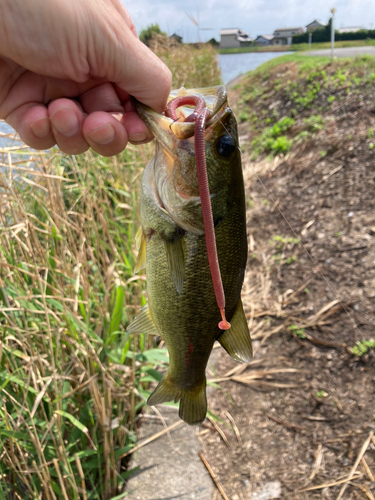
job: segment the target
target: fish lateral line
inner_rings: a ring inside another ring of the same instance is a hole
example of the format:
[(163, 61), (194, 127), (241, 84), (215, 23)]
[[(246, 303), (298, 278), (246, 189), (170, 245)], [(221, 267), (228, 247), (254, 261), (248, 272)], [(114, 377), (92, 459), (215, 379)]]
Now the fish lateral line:
[(165, 115), (175, 121), (179, 119), (176, 114), (176, 110), (180, 107), (186, 105), (194, 105), (195, 109), (190, 115), (185, 118), (184, 122), (195, 122), (195, 128), (194, 136), (195, 144), (195, 150), (197, 174), (205, 234), (207, 252), (211, 276), (216, 300), (222, 319), (217, 326), (222, 330), (227, 330), (231, 328), (230, 323), (226, 320), (225, 313), (225, 297), (218, 258), (211, 203), (210, 198), (205, 152), (204, 133), (207, 120), (211, 116), (211, 111), (207, 108), (205, 100), (198, 96), (181, 96), (173, 99), (168, 103), (165, 109)]

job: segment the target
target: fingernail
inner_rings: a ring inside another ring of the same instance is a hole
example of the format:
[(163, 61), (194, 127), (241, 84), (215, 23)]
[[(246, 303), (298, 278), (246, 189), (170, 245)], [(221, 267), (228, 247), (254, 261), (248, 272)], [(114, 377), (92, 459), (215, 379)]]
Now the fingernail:
[(34, 121), (30, 126), (33, 133), (36, 137), (42, 139), (46, 137), (50, 134), (51, 130), (50, 121), (48, 117), (43, 117)]
[(70, 108), (61, 108), (52, 114), (50, 118), (53, 126), (57, 132), (66, 137), (71, 137), (75, 135), (79, 132), (80, 125), (78, 119), (76, 115), (73, 111), (69, 112), (65, 111)]
[(89, 134), (88, 134), (91, 140), (96, 143), (101, 145), (105, 145), (110, 143), (114, 140), (115, 136), (115, 131), (112, 125), (111, 124), (107, 124), (100, 127), (99, 127)]
[(138, 134), (133, 134), (129, 136), (129, 140), (133, 142), (141, 142), (145, 140), (146, 140), (147, 136), (145, 133), (136, 133)]
[(121, 122), (121, 121), (123, 117), (123, 113), (111, 113), (111, 115), (119, 121)]

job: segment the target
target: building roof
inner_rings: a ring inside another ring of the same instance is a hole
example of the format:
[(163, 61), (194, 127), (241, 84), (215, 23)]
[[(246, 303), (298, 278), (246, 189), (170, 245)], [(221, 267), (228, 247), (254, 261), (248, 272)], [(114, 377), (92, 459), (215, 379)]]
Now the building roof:
[(307, 28), (312, 25), (315, 24), (317, 24), (321, 26), (326, 26), (326, 24), (319, 20), (316, 19), (314, 20), (307, 25), (306, 24), (306, 28)]
[(243, 42), (248, 41), (246, 42), (253, 41), (253, 39), (249, 37), (248, 33), (238, 28), (233, 28), (235, 29), (224, 29), (220, 30), (220, 36), (233, 35), (235, 35), (238, 41)]
[(256, 39), (263, 38), (267, 40), (272, 40), (274, 37), (274, 35), (258, 35)]
[(304, 28), (298, 27), (292, 27), (290, 28), (283, 28), (275, 29), (274, 33), (275, 32), (281, 32), (286, 31), (299, 30)]
[(182, 37), (176, 33), (172, 34), (169, 38), (172, 38), (178, 40), (182, 40)]
[(220, 35), (230, 35), (235, 34), (237, 35), (241, 30), (238, 28), (227, 28), (229, 29), (224, 29), (220, 30)]
[(337, 30), (340, 33), (351, 32), (355, 32), (365, 29), (361, 26), (356, 26), (358, 27), (344, 27)]

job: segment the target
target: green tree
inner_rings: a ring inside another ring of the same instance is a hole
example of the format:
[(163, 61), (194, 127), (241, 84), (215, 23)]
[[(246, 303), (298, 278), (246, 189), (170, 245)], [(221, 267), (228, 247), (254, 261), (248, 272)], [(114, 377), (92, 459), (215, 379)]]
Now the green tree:
[(207, 43), (211, 44), (212, 46), (216, 47), (220, 45), (218, 41), (214, 38), (211, 38)]
[(147, 28), (142, 30), (140, 33), (139, 37), (142, 42), (146, 45), (148, 46), (151, 39), (156, 35), (160, 35), (167, 36), (166, 32), (161, 31), (159, 25), (157, 24), (152, 24), (147, 27)]

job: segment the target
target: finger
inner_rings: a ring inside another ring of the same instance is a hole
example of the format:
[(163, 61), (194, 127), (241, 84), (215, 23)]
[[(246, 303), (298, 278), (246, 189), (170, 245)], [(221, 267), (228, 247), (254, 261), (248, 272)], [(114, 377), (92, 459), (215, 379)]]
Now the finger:
[[(126, 129), (130, 142), (134, 144), (149, 142), (153, 139), (153, 136), (145, 124), (134, 111), (129, 100), (129, 95), (120, 88), (109, 83), (105, 83), (86, 92), (79, 98), (84, 110), (88, 113), (96, 111), (106, 111), (112, 113), (121, 113), (122, 117), (121, 122)], [(125, 100), (125, 115), (124, 112), (124, 107), (121, 103), (120, 98)]]
[(46, 106), (38, 103), (31, 102), (23, 105), (17, 108), (6, 117), (6, 122), (14, 128), (18, 133), (23, 142), (32, 148), (40, 150), (52, 148), (56, 143), (50, 123)]
[(116, 83), (129, 94), (158, 112), (163, 112), (167, 99), (171, 89), (172, 76), (170, 71), (159, 58), (138, 39), (132, 36), (127, 33), (126, 50), (118, 51), (116, 55), (119, 59), (116, 63), (116, 71), (115, 78), (110, 80)]
[(116, 16), (107, 19), (108, 24), (116, 35), (110, 39), (104, 36), (106, 43), (99, 46), (93, 44), (88, 46), (88, 54), (87, 58), (90, 62), (91, 74), (116, 84), (130, 95), (159, 112), (163, 111), (170, 91), (172, 78), (170, 71), (158, 57), (152, 52), (136, 37), (127, 24), (123, 20), (122, 15), (120, 21)]
[(84, 120), (84, 114), (76, 102), (69, 99), (62, 98), (54, 101), (49, 105), (48, 110), (50, 121), (52, 126), (52, 130), (58, 146), (62, 151), (68, 154), (78, 154), (87, 150), (89, 146), (82, 132), (82, 127)]
[(121, 121), (127, 132), (129, 140), (132, 144), (143, 144), (149, 142), (153, 140), (153, 136), (151, 132), (135, 111), (129, 111), (131, 112), (125, 113)]
[(118, 113), (123, 113), (124, 109), (121, 103), (119, 96), (111, 83), (103, 83), (83, 93), (79, 98), (81, 104), (84, 111), (89, 114), (95, 111), (104, 111)]
[(134, 36), (138, 38), (138, 35), (135, 26), (131, 17), (128, 11), (122, 3), (118, 0), (117, 0), (117, 4), (116, 6)]
[[(103, 156), (112, 156), (118, 154), (124, 150), (128, 141), (128, 135), (126, 130), (120, 121), (110, 114), (102, 111), (97, 111), (90, 114), (85, 120), (83, 124), (83, 134), (86, 140), (93, 150)], [(121, 119), (121, 114), (119, 118)]]

